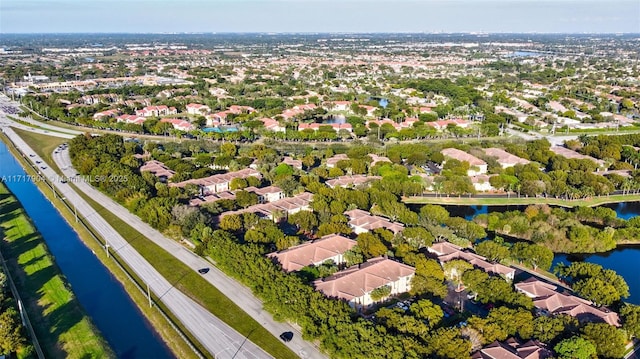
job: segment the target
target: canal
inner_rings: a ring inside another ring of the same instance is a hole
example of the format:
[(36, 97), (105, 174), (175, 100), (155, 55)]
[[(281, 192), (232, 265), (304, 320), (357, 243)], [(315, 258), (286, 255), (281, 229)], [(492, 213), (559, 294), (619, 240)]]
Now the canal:
[[(86, 312), (119, 358), (170, 358), (174, 357), (168, 348), (128, 295), (123, 287), (82, 242), (76, 233), (35, 185), (29, 181), (7, 181), (6, 184), (21, 203), (44, 239), (57, 264), (67, 279), (76, 297)], [(4, 143), (0, 141), (0, 175), (15, 178), (28, 178), (24, 170), (8, 150)]]

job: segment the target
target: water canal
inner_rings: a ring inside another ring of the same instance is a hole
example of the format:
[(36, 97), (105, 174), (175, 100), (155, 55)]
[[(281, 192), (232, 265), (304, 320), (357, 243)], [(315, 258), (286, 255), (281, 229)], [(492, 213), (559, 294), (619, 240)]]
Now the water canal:
[[(128, 295), (123, 287), (82, 242), (76, 233), (35, 185), (29, 181), (7, 181), (6, 184), (21, 203), (44, 239), (57, 264), (68, 280), (76, 297), (116, 354), (118, 358), (173, 358), (172, 354), (168, 348)], [(0, 175), (15, 178), (28, 178), (24, 170), (8, 150), (5, 144), (0, 141)]]

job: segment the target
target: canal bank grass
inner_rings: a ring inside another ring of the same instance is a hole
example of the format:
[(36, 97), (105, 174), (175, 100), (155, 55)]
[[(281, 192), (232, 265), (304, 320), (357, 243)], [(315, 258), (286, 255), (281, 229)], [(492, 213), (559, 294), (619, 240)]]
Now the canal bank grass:
[[(188, 267), (96, 202), (70, 183), (76, 192), (86, 201), (111, 225), (159, 272), (178, 289), (202, 305), (213, 314), (276, 358), (298, 358), (294, 353), (221, 292)], [(175, 354), (181, 358), (196, 356), (185, 342), (176, 335), (175, 331), (156, 309), (149, 308), (146, 296), (140, 292), (112, 260), (106, 257), (103, 247), (94, 241), (88, 231), (75, 221), (73, 214), (68, 210), (60, 210), (66, 207), (56, 200), (52, 202), (79, 234), (85, 243), (94, 250), (102, 262), (118, 277), (134, 300)], [(67, 140), (24, 131), (15, 132), (40, 156), (59, 172), (51, 155), (57, 146)], [(156, 300), (156, 304), (163, 310), (201, 352), (207, 352), (192, 335), (171, 313), (162, 303)], [(42, 183), (38, 183), (49, 199), (53, 198), (51, 189)], [(135, 277), (132, 271), (127, 268), (130, 275)]]
[[(129, 274), (122, 270), (120, 266), (111, 259), (107, 257), (102, 245), (95, 240), (90, 232), (80, 223), (76, 222), (73, 211), (63, 204), (60, 199), (53, 195), (52, 189), (43, 182), (36, 182), (35, 184), (43, 194), (54, 206), (67, 222), (76, 232), (85, 245), (93, 251), (101, 262), (114, 276), (123, 286), (131, 298), (136, 304), (138, 308), (143, 314), (162, 338), (177, 358), (199, 358), (183, 339), (176, 335), (175, 329), (167, 321), (157, 309), (149, 307), (147, 298), (129, 278)], [(21, 164), (28, 174), (33, 176), (37, 175), (29, 163), (15, 149), (9, 140), (0, 133), (0, 139), (4, 141), (10, 151)], [(45, 154), (40, 146), (32, 149), (44, 159)], [(40, 135), (27, 132), (27, 134), (48, 138), (49, 136)], [(130, 273), (133, 272), (128, 268), (124, 268)], [(49, 154), (53, 151), (54, 145)], [(83, 193), (75, 189), (76, 192)], [(56, 166), (53, 162), (52, 166)]]
[(546, 204), (556, 206), (569, 208), (578, 207), (591, 207), (613, 203), (640, 201), (640, 194), (613, 195), (593, 197), (585, 199), (570, 200), (551, 198), (525, 197), (497, 198), (457, 197), (423, 197), (419, 196), (403, 198), (404, 204), (425, 204), (448, 205), (485, 205), (490, 206), (494, 205), (498, 206), (521, 205)]
[(35, 153), (39, 156), (57, 172), (59, 172), (52, 155), (55, 149), (60, 145), (68, 141), (67, 139), (39, 134), (28, 131), (15, 128), (12, 128), (14, 132), (20, 136)]
[[(115, 228), (122, 237), (152, 265), (166, 279), (175, 287), (200, 304), (213, 314), (267, 352), (276, 358), (299, 358), (293, 352), (232, 301), (197, 273), (137, 231), (137, 230), (103, 207), (81, 191), (77, 191), (109, 224)], [(155, 301), (159, 305), (163, 305), (159, 301)]]
[(29, 218), (17, 199), (13, 196), (4, 184), (0, 182), (0, 230), (4, 236), (2, 247), (9, 269), (24, 303), (41, 346), (47, 358), (88, 358), (116, 357), (78, 303), (65, 278), (55, 263), (43, 239), (32, 224)]

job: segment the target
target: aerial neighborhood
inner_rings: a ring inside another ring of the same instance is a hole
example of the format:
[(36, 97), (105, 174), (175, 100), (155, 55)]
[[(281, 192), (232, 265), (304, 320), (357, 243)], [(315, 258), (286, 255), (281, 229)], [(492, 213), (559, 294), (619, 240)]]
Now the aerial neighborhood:
[[(155, 267), (172, 266), (172, 290), (181, 291), (270, 357), (357, 358), (622, 358), (631, 353), (640, 334), (640, 308), (637, 274), (618, 273), (592, 255), (632, 250), (640, 241), (640, 217), (626, 215), (625, 206), (640, 199), (640, 78), (637, 36), (544, 36), (396, 34), (217, 35), (204, 41), (195, 34), (93, 38), (93, 46), (57, 43), (4, 46), (0, 59), (7, 127), (28, 145), (43, 144), (32, 156), (68, 159), (51, 170), (69, 171), (109, 200), (87, 193), (98, 217), (115, 206), (138, 220), (109, 223)], [(118, 257), (124, 250), (104, 240), (105, 255)], [(199, 338), (187, 324), (171, 323), (191, 340)], [(156, 246), (143, 233), (155, 233), (173, 246)], [(149, 282), (137, 285), (152, 308)], [(244, 306), (235, 296), (249, 296), (260, 310)], [(52, 145), (43, 139), (58, 133), (69, 135)], [(193, 271), (189, 260), (209, 265)], [(223, 289), (231, 281), (242, 290)], [(186, 251), (188, 260), (172, 262)], [(275, 328), (292, 329), (274, 335)], [(252, 336), (253, 325), (263, 329)], [(44, 172), (44, 162), (34, 168)]]

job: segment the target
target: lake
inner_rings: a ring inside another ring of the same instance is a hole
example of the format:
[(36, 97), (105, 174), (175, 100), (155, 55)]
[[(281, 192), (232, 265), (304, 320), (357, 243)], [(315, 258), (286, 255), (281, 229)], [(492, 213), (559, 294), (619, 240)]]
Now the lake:
[[(573, 255), (556, 254), (554, 260), (553, 265), (562, 262), (566, 264), (576, 261), (584, 261), (601, 265), (605, 268), (613, 270), (624, 277), (630, 288), (630, 297), (625, 300), (634, 304), (640, 305), (640, 276), (638, 276), (640, 257), (640, 246), (625, 246), (609, 252), (596, 254)], [(513, 206), (445, 206), (452, 216), (460, 216), (470, 221), (475, 215), (492, 212), (502, 212), (516, 210), (524, 210), (527, 206), (515, 205)], [(625, 203), (608, 204), (604, 206), (615, 210), (619, 218), (628, 219), (640, 215), (640, 202), (627, 202)]]

